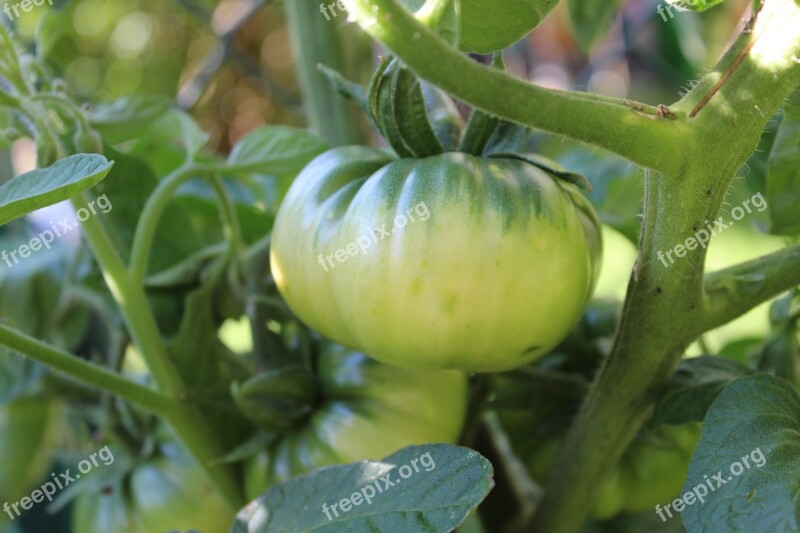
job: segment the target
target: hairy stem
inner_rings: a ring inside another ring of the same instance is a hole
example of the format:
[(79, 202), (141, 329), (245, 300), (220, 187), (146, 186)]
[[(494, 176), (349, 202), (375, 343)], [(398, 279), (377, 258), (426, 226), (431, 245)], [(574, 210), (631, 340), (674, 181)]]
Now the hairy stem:
[[(136, 284), (130, 279), (126, 267), (105, 228), (97, 218), (90, 217), (82, 224), (81, 228), (100, 267), (107, 285), (120, 309), (133, 339), (140, 351), (159, 390), (169, 397), (178, 399), (183, 393), (183, 388), (177, 371), (170, 361), (168, 353), (160, 335), (155, 319), (149, 309), (149, 305), (141, 284)], [(81, 207), (76, 200), (72, 203), (76, 209)]]
[(289, 1), (284, 4), (289, 25), (300, 85), (303, 93), (307, 119), (312, 130), (326, 140), (330, 145), (335, 146), (358, 143), (360, 139), (357, 111), (355, 107), (331, 87), (325, 76), (316, 67), (321, 64), (341, 72), (345, 67), (344, 54), (344, 37), (342, 33), (347, 14), (339, 11), (334, 3), (329, 7), (324, 4), (317, 5), (312, 2)]
[[(600, 372), (553, 466), (544, 496), (530, 525), (531, 530), (559, 533), (572, 533), (580, 528), (586, 512), (591, 509), (597, 491), (651, 412), (659, 391), (671, 374), (685, 350), (697, 335), (695, 326), (703, 312), (703, 292), (702, 275), (706, 251), (700, 246), (666, 268), (658, 255), (685, 241), (699, 221), (715, 217), (721, 208), (730, 177), (729, 169), (723, 169), (717, 177), (710, 179), (703, 174), (674, 177), (648, 175), (646, 200), (641, 252), (630, 280), (622, 320), (612, 352)], [(712, 194), (701, 201), (697, 200), (696, 188), (706, 187), (708, 182), (718, 182)], [(675, 204), (683, 206), (683, 211), (674, 209)]]
[(202, 173), (202, 170), (191, 165), (184, 165), (162, 180), (156, 189), (147, 200), (135, 232), (131, 255), (129, 270), (131, 280), (138, 285), (142, 285), (147, 274), (147, 269), (149, 262), (150, 254), (158, 225), (164, 212), (179, 186), (188, 180)]
[(758, 305), (767, 301), (792, 288), (800, 285), (800, 244), (708, 275), (705, 282), (707, 297), (705, 316), (701, 328), (707, 331), (723, 325), (742, 315)]
[(396, 0), (344, 0), (350, 12), (367, 32), (387, 46), (420, 76), (455, 96), (495, 116), (531, 127), (563, 135), (607, 149), (643, 166), (676, 175), (683, 164), (683, 146), (692, 143), (692, 131), (680, 113), (670, 116), (663, 109), (618, 99), (573, 92), (546, 89), (513, 77), (501, 71), (480, 65), (454, 48), (431, 29), (419, 21)]
[(159, 390), (173, 402), (174, 406), (171, 416), (167, 417), (181, 441), (211, 481), (233, 510), (238, 510), (244, 502), (243, 496), (230, 468), (217, 460), (225, 454), (217, 439), (196, 407), (184, 403), (185, 393), (181, 377), (172, 363), (154, 317), (150, 309), (142, 283), (134, 282), (101, 222), (93, 216), (83, 222), (82, 230), (99, 264), (106, 282), (120, 309), (133, 339), (140, 351)]

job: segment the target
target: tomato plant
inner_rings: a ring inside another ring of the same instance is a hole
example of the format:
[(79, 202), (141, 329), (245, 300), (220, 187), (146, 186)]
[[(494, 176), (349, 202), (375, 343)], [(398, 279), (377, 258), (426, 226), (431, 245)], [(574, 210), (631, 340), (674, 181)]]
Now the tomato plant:
[(340, 0), (334, 3), (63, 0), (0, 5), (0, 531), (68, 533), (103, 531), (251, 531), (672, 532), (799, 530), (796, 436), (800, 430), (800, 230), (797, 150), (800, 143), (800, 8), (795, 0), (620, 2), (598, 0)]

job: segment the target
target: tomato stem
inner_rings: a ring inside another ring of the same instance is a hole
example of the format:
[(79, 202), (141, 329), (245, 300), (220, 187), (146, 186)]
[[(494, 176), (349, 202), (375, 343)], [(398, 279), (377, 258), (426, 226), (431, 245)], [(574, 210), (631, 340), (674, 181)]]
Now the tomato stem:
[(321, 64), (340, 72), (345, 72), (345, 51), (363, 53), (362, 46), (345, 23), (347, 13), (338, 11), (333, 3), (330, 9), (323, 5), (318, 7), (312, 2), (287, 1), (284, 6), (290, 31), (301, 90), (310, 128), (333, 146), (358, 144), (362, 136), (360, 129), (360, 113), (355, 106), (334, 90), (325, 76), (317, 68)]
[(534, 128), (560, 134), (607, 149), (643, 166), (674, 174), (683, 167), (684, 161), (680, 156), (693, 141), (693, 134), (684, 113), (665, 114), (664, 108), (592, 94), (547, 89), (516, 78), (496, 69), (480, 65), (451, 45), (434, 31), (416, 19), (396, 0), (344, 0), (349, 10), (365, 31), (382, 42), (420, 76), (456, 97), (497, 117)]
[(131, 403), (136, 404), (159, 416), (167, 416), (172, 412), (174, 404), (170, 398), (151, 389), (127, 379), (101, 366), (86, 361), (49, 345), (0, 323), (0, 344), (36, 361), (55, 369), (71, 377), (96, 388), (119, 396)]

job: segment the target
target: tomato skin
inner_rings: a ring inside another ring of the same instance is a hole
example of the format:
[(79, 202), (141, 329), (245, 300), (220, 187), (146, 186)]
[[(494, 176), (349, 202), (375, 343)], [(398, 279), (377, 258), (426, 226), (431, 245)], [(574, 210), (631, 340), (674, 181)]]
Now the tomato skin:
[(16, 399), (7, 405), (0, 407), (0, 505), (4, 502), (14, 503), (24, 496), (30, 494), (31, 490), (43, 481), (52, 462), (56, 444), (63, 428), (61, 421), (61, 406), (52, 399), (37, 397), (25, 397)]
[[(698, 422), (680, 426), (662, 426), (650, 434), (633, 442), (628, 448), (617, 466), (599, 488), (592, 513), (593, 517), (600, 520), (608, 519), (622, 512), (637, 513), (653, 510), (656, 505), (669, 503), (680, 495), (688, 469), (692, 454), (699, 441), (701, 426)], [(558, 449), (558, 442), (549, 442), (536, 450), (529, 458), (528, 465), (535, 478), (545, 481)]]
[(266, 450), (253, 458), (246, 467), (246, 493), (249, 499), (255, 499), (273, 485), (320, 467), (353, 462), (365, 459), (380, 459), (406, 446), (420, 444), (457, 442), (465, 421), (468, 401), (468, 381), (465, 374), (455, 371), (413, 371), (389, 367), (334, 343), (323, 343), (318, 362), (318, 373), (322, 389), (322, 399), (316, 411), (302, 424), (281, 437)]
[(517, 159), (479, 158), (460, 153), (448, 153), (428, 158), (391, 160), (381, 152), (364, 146), (333, 149), (312, 161), (295, 181), (279, 211), (274, 229), (271, 264), (278, 288), (293, 311), (313, 329), (346, 346), (365, 353), (386, 364), (408, 368), (445, 368), (481, 372), (500, 371), (518, 367), (546, 353), (564, 338), (577, 321), (595, 286), (601, 255), (600, 226), (594, 211), (574, 186), (557, 179), (532, 164)]
[(82, 533), (152, 533), (158, 531), (184, 531), (195, 530), (211, 532), (229, 531), (235, 517), (225, 502), (208, 482), (203, 472), (194, 464), (183, 456), (151, 458), (136, 466), (128, 476), (101, 491), (83, 494), (76, 499), (73, 515), (73, 530)]

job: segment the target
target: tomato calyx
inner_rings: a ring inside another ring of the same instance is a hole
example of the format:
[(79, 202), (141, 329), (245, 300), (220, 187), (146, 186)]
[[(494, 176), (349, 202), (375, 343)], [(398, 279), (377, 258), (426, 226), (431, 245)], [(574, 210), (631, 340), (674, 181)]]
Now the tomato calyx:
[(265, 371), (241, 383), (236, 382), (231, 385), (231, 394), (240, 410), (253, 424), (269, 433), (283, 433), (301, 422), (313, 411), (320, 393), (319, 381), (305, 366), (297, 365)]
[[(568, 171), (552, 160), (531, 152), (528, 145), (531, 131), (527, 128), (485, 113), (474, 108), (466, 128), (453, 101), (446, 93), (418, 78), (397, 58), (387, 56), (382, 58), (366, 91), (359, 85), (346, 79), (339, 73), (325, 66), (319, 67), (340, 94), (358, 103), (374, 126), (400, 158), (426, 158), (454, 151), (465, 153), (478, 157), (490, 157), (520, 160), (536, 166), (558, 179), (570, 183), (590, 192), (592, 188), (588, 180), (582, 175)], [(505, 69), (501, 53), (493, 56), (492, 68)]]

